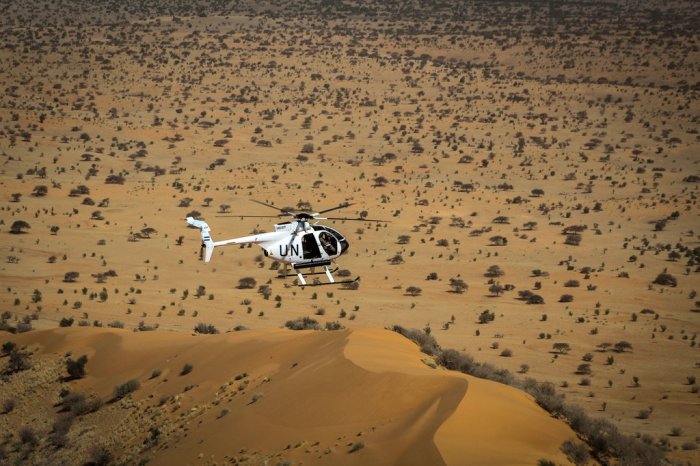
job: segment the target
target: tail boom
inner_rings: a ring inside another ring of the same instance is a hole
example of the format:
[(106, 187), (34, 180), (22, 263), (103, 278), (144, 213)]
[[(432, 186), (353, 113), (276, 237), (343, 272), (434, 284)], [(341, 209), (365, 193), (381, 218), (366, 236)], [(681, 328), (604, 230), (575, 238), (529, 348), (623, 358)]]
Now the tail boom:
[(187, 224), (200, 229), (202, 241), (202, 248), (204, 251), (204, 259), (205, 263), (210, 262), (214, 248), (231, 244), (244, 244), (248, 243), (257, 244), (264, 248), (268, 245), (289, 236), (289, 233), (284, 231), (263, 233), (237, 238), (213, 242), (211, 235), (211, 230), (209, 226), (205, 221), (196, 219), (192, 217), (186, 217)]

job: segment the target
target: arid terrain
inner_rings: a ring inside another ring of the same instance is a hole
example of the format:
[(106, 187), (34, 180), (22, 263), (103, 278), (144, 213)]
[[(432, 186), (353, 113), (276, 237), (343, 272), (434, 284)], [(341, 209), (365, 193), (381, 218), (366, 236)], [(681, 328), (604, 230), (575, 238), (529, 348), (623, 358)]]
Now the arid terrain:
[[(269, 329), (202, 337), (170, 332), (134, 333), (111, 329), (72, 329), (41, 330), (41, 348), (35, 347), (31, 333), (13, 340), (45, 356), (40, 374), (27, 371), (17, 375), (16, 387), (24, 394), (11, 414), (32, 420), (36, 431), (55, 431), (60, 419), (76, 410), (74, 401), (59, 398), (60, 388), (110, 401), (96, 409), (79, 408), (65, 441), (73, 447), (53, 450), (53, 463), (80, 464), (80, 458), (93, 456), (95, 447), (105, 449), (122, 463), (134, 464), (146, 458), (153, 464), (243, 463), (248, 464), (460, 464), (465, 452), (479, 464), (535, 464), (540, 458), (567, 462), (558, 446), (577, 435), (564, 423), (553, 418), (515, 388), (442, 369), (434, 369), (420, 361), (425, 355), (400, 335), (377, 328), (324, 332)], [(83, 380), (61, 383), (62, 355), (68, 352), (89, 356), (90, 373)], [(111, 388), (129, 380), (144, 381), (128, 400), (117, 401)], [(57, 415), (55, 406), (65, 406)]]
[[(7, 4), (0, 20), (0, 268), (2, 329), (0, 344), (12, 340), (20, 345), (0, 357), (0, 369), (19, 351), (31, 351), (32, 369), (5, 372), (0, 391), (1, 454), (13, 461), (45, 461), (50, 451), (67, 464), (90, 460), (88, 429), (120, 419), (125, 430), (163, 429), (163, 442), (122, 436), (102, 445), (115, 460), (206, 463), (238, 461), (343, 464), (402, 463), (405, 458), (464, 465), (462, 450), (500, 464), (578, 461), (551, 444), (565, 440), (566, 421), (590, 444), (569, 412), (551, 411), (556, 423), (524, 393), (432, 365), (467, 370), (447, 363), (442, 349), (461, 350), (491, 369), (484, 376), (526, 389), (533, 381), (552, 384), (565, 400), (679, 464), (700, 464), (700, 394), (699, 390), (700, 272), (700, 14), (692, 1), (372, 2), (331, 1), (104, 2), (32, 0)], [(218, 247), (209, 265), (199, 260), (200, 235), (183, 221), (188, 214), (208, 221), (215, 241), (273, 229), (274, 219), (238, 217), (276, 214), (251, 200), (313, 212), (351, 202), (341, 214), (388, 222), (326, 222), (346, 235), (351, 248), (338, 262), (339, 274), (360, 278), (359, 287), (298, 287), (255, 247)], [(106, 404), (72, 425), (67, 446), (50, 446), (60, 389), (88, 391)], [(533, 416), (527, 422), (553, 433), (549, 443), (528, 444), (515, 417), (509, 430), (506, 398)], [(327, 433), (311, 430), (293, 440), (284, 429), (302, 429), (288, 421), (339, 403), (348, 411), (308, 414), (314, 423), (329, 417), (338, 423)], [(409, 341), (383, 329), (396, 325), (435, 339), (440, 347), (421, 355)], [(88, 356), (86, 377), (64, 381), (67, 353)], [(245, 370), (255, 388), (235, 398), (218, 388)], [(339, 332), (291, 332), (284, 323), (305, 316)], [(286, 364), (295, 360), (331, 366), (300, 382)], [(355, 384), (364, 396), (401, 397), (384, 412), (345, 391)], [(478, 442), (469, 418), (493, 415), (491, 437)], [(219, 426), (252, 437), (224, 452)], [(509, 442), (522, 461), (488, 452), (484, 444)], [(110, 403), (114, 386), (136, 379), (142, 388)], [(237, 354), (251, 340), (274, 363)], [(592, 461), (615, 462), (615, 455), (591, 444)], [(25, 439), (28, 413), (32, 413), (38, 447)], [(194, 365), (191, 382), (176, 375), (185, 361)], [(405, 406), (411, 408), (381, 428), (380, 420)], [(195, 341), (200, 362), (181, 358)], [(44, 392), (23, 391), (38, 379)], [(476, 394), (507, 390), (490, 400)], [(359, 431), (363, 449), (350, 451)], [(217, 402), (233, 403), (224, 417)], [(140, 413), (129, 421), (122, 410)], [(264, 398), (246, 406), (259, 391)], [(343, 419), (357, 410), (358, 421)]]

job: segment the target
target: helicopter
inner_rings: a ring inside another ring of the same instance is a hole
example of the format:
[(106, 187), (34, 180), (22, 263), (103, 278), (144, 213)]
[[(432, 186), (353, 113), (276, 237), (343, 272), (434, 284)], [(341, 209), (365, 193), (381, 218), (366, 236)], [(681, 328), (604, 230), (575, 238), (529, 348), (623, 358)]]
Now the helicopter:
[[(257, 244), (262, 248), (265, 256), (285, 264), (285, 270), (290, 264), (295, 272), (300, 286), (334, 285), (357, 282), (360, 277), (350, 280), (336, 281), (333, 276), (333, 272), (330, 268), (337, 258), (349, 250), (349, 241), (337, 230), (317, 223), (322, 220), (341, 221), (388, 222), (384, 220), (338, 217), (320, 217), (320, 215), (333, 211), (349, 207), (353, 204), (345, 203), (317, 212), (295, 212), (287, 208), (283, 209), (267, 203), (252, 200), (256, 203), (280, 211), (278, 215), (228, 215), (224, 217), (255, 218), (290, 218), (290, 220), (274, 225), (274, 231), (261, 233), (215, 242), (212, 238), (210, 226), (204, 221), (190, 217), (185, 218), (188, 224), (200, 230), (202, 242), (200, 256), (206, 263), (210, 262), (214, 248), (232, 244)], [(325, 274), (329, 280), (325, 283), (319, 282), (307, 283), (303, 270), (312, 269), (307, 275), (316, 275)], [(322, 267), (323, 272), (315, 272), (315, 267)], [(294, 274), (282, 274), (282, 277), (294, 276)]]

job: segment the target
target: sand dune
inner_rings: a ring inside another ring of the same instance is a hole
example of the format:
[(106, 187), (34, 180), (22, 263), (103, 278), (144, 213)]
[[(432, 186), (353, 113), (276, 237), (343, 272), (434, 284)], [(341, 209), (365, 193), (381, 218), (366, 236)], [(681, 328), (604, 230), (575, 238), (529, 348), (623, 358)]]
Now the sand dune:
[[(87, 457), (90, 444), (103, 444), (121, 458), (223, 456), (250, 457), (252, 462), (317, 461), (329, 455), (336, 461), (454, 459), (450, 445), (472, 449), (469, 459), (515, 462), (550, 443), (549, 428), (520, 430), (534, 406), (507, 409), (496, 386), (428, 369), (409, 341), (386, 346), (384, 332), (360, 330), (343, 342), (279, 331), (201, 339), (188, 336), (201, 323), (220, 330), (281, 328), (289, 319), (312, 315), (321, 325), (379, 329), (396, 325), (429, 333), (443, 347), (468, 352), (475, 360), (551, 386), (570, 403), (677, 462), (700, 464), (698, 336), (700, 332), (700, 107), (698, 7), (689, 0), (622, 2), (419, 2), (287, 0), (117, 2), (27, 0), (9, 3), (0, 20), (0, 239), (0, 328), (20, 332), (78, 326), (157, 330), (144, 336), (108, 331), (43, 334), (48, 355), (0, 389), (12, 412), (0, 415), (0, 429), (13, 435), (0, 446), (21, 456), (34, 442), (17, 445), (21, 423), (32, 424), (43, 436), (53, 428), (61, 388), (95, 392), (105, 401), (116, 384), (135, 378), (143, 385), (132, 398), (76, 419), (68, 435), (71, 447), (51, 453), (70, 464)], [(297, 209), (321, 210), (349, 202), (337, 215), (391, 220), (387, 223), (322, 220), (345, 236), (352, 246), (338, 261), (338, 276), (361, 277), (358, 289), (296, 287), (259, 248), (218, 247), (209, 265), (199, 259), (200, 235), (182, 220), (189, 215), (207, 220), (216, 241), (269, 230), (278, 219), (219, 215), (265, 216), (279, 213), (251, 200)], [(89, 356), (87, 378), (66, 383), (63, 353)], [(491, 408), (507, 414), (514, 432), (501, 426)], [(240, 442), (228, 448), (225, 432), (235, 432)], [(476, 414), (495, 419), (491, 425), (471, 421)], [(515, 444), (506, 460), (502, 436)], [(350, 455), (348, 444), (359, 441), (366, 447)], [(193, 372), (179, 376), (186, 363), (194, 364)], [(496, 407), (468, 400), (489, 399)]]
[[(576, 437), (567, 425), (544, 412), (528, 396), (511, 387), (426, 365), (427, 356), (406, 338), (387, 330), (363, 329), (323, 332), (271, 329), (202, 336), (160, 332), (132, 332), (114, 329), (81, 328), (37, 331), (10, 337), (13, 341), (34, 351), (31, 359), (38, 368), (40, 361), (62, 360), (67, 353), (88, 355), (87, 377), (76, 381), (46, 380), (57, 391), (59, 384), (75, 392), (95, 393), (103, 400), (111, 399), (113, 386), (137, 378), (142, 387), (122, 400), (106, 404), (96, 412), (80, 417), (69, 436), (74, 448), (57, 451), (58, 459), (83, 461), (89, 452), (87, 439), (96, 438), (121, 462), (149, 458), (151, 464), (198, 464), (246, 459), (253, 464), (275, 464), (289, 460), (294, 464), (399, 464), (403, 465), (532, 464), (543, 457), (564, 464), (568, 461), (558, 448), (564, 440)], [(19, 429), (26, 420), (25, 413), (58, 412), (51, 398), (24, 397), (12, 413), (1, 417), (4, 429)], [(2, 397), (24, 390), (22, 374), (40, 370), (35, 368), (15, 375), (0, 390)], [(30, 458), (37, 459), (54, 451), (42, 442)], [(191, 373), (179, 375), (185, 363), (193, 365)], [(137, 442), (153, 437), (154, 428), (158, 430), (157, 441)], [(36, 427), (40, 438), (48, 429)], [(158, 377), (151, 377), (154, 369), (162, 371)]]

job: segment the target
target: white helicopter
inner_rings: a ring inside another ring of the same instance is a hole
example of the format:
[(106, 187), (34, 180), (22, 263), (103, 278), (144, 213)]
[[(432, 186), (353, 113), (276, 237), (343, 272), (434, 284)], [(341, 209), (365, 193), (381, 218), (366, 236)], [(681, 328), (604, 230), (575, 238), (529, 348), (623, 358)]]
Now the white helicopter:
[[(281, 209), (273, 205), (258, 201), (253, 202), (281, 211), (279, 215), (243, 216), (231, 215), (226, 217), (283, 218), (289, 216), (292, 220), (274, 225), (275, 231), (262, 233), (220, 241), (214, 241), (211, 236), (211, 229), (205, 221), (189, 217), (185, 218), (188, 224), (200, 229), (202, 240), (200, 256), (204, 255), (204, 260), (207, 264), (211, 259), (214, 248), (231, 244), (258, 244), (263, 250), (265, 256), (285, 264), (291, 264), (297, 275), (300, 287), (349, 283), (357, 281), (359, 277), (352, 280), (335, 281), (329, 266), (340, 256), (348, 251), (349, 243), (337, 230), (317, 223), (321, 220), (331, 220), (377, 222), (387, 222), (382, 220), (359, 218), (329, 217), (319, 217), (319, 215), (336, 210), (348, 207), (352, 204), (345, 203), (332, 208), (313, 213), (301, 212), (294, 212), (289, 209)], [(324, 272), (311, 272), (306, 274), (314, 275), (324, 273), (330, 282), (325, 283), (315, 282), (308, 285), (301, 270), (316, 267), (322, 267)]]

